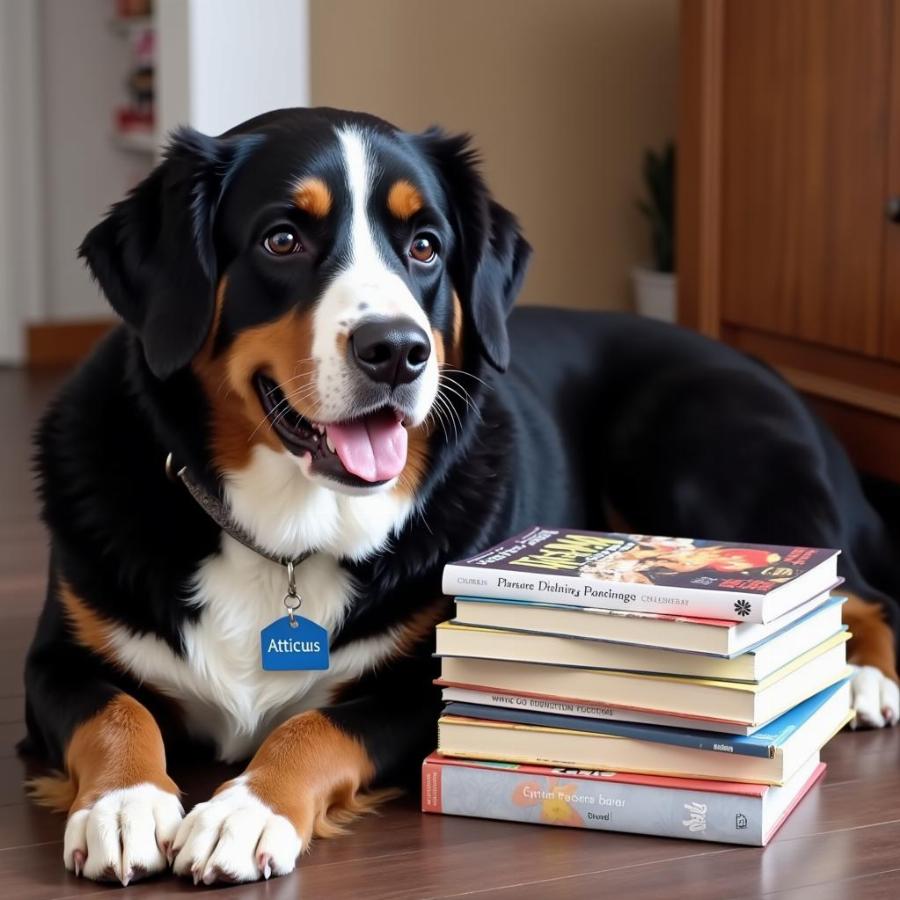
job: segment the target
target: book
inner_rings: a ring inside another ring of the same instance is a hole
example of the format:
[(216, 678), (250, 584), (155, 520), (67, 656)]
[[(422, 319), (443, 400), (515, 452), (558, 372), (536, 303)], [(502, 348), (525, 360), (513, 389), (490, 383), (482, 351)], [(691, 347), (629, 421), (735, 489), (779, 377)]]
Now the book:
[(748, 544), (613, 533), (600, 533), (536, 526), (477, 555), (445, 566), (442, 584), (444, 594), (557, 603), (567, 605), (762, 623), (769, 623), (809, 599), (825, 592), (837, 579), (837, 558), (840, 551), (832, 549)]
[(764, 847), (800, 801), (823, 776), (826, 768), (815, 753), (783, 787), (657, 777), (590, 770), (586, 771), (449, 759), (433, 755), (424, 760), (422, 774), (422, 808), (424, 812), (708, 841)]
[(452, 687), (443, 687), (442, 696), (445, 703), (456, 702), (501, 708), (522, 709), (588, 718), (659, 725), (678, 728), (683, 727), (732, 735), (751, 735), (765, 727), (768, 723), (750, 725), (698, 716), (670, 715), (608, 704), (552, 698), (545, 695), (531, 695), (493, 690), (492, 691)]
[(496, 659), (577, 667), (690, 676), (714, 679), (759, 682), (801, 654), (842, 630), (841, 613), (842, 600), (835, 599), (740, 656), (726, 658), (690, 652), (621, 644), (588, 639), (493, 629), (448, 622), (438, 625), (436, 631), (436, 652), (438, 656)]
[(439, 755), (541, 765), (604, 769), (671, 776), (783, 785), (806, 761), (851, 720), (849, 680), (844, 680), (794, 708), (751, 737), (738, 737), (686, 729), (599, 720), (454, 703), (447, 706), (439, 722)]
[(568, 667), (513, 661), (447, 657), (441, 660), (441, 677), (435, 681), (441, 686), (542, 695), (568, 700), (610, 704), (660, 713), (718, 719), (752, 725), (768, 722), (849, 674), (845, 645), (850, 635), (845, 631), (830, 638), (756, 684), (675, 676)]
[[(746, 652), (831, 600), (829, 593), (824, 593), (798, 606), (767, 624), (613, 610), (516, 600), (505, 600), (468, 597), (455, 597), (455, 621), (460, 624), (607, 641), (731, 657)], [(829, 590), (837, 588), (839, 580)]]

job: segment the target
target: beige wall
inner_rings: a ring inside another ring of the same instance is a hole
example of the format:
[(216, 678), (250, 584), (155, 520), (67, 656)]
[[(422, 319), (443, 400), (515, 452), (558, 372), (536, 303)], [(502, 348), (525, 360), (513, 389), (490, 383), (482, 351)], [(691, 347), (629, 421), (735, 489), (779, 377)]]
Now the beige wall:
[(678, 0), (311, 0), (311, 87), (313, 103), (358, 109), (378, 114), (404, 128), (417, 131), (433, 123), (473, 133), (485, 159), (485, 171), (497, 198), (520, 216), (536, 252), (522, 301), (586, 307), (624, 308), (630, 304), (629, 269), (649, 256), (648, 230), (636, 209), (642, 150), (674, 136)]

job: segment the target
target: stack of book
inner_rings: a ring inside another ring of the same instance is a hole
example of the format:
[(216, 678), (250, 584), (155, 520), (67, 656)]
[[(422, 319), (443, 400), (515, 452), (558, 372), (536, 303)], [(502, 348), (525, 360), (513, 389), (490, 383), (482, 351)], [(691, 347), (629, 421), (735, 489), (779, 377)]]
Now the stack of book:
[(536, 527), (476, 556), (445, 567), (443, 591), (456, 596), (456, 618), (437, 627), (437, 644), (445, 708), (439, 722), (439, 746), (423, 765), (423, 810), (433, 812), (763, 846), (824, 772), (819, 750), (852, 719), (841, 598), (830, 593), (839, 585), (836, 550), (728, 543), (619, 534), (601, 534)]

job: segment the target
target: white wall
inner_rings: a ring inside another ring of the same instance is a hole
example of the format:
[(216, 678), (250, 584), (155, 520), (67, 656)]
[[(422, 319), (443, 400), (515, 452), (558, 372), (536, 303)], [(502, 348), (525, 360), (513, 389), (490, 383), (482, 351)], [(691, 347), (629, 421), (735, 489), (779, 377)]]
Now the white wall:
[(123, 84), (129, 68), (130, 55), (127, 40), (113, 33), (108, 24), (113, 6), (112, 0), (40, 0), (40, 49), (43, 89), (42, 119), (45, 150), (43, 164), (43, 252), (45, 276), (45, 319), (84, 319), (109, 315), (108, 307), (76, 257), (76, 249), (86, 232), (98, 221), (110, 204), (117, 200), (149, 170), (150, 158), (121, 150), (111, 142), (113, 109), (126, 97)]
[(16, 90), (0, 89), (0, 364), (20, 362), (24, 353), (24, 320), (40, 316), (43, 306), (43, 271), (40, 251), (41, 241), (40, 167), (41, 153), (39, 104), (40, 72), (37, 59), (38, 37), (38, 18), (32, 0), (6, 0), (0, 4), (0, 87), (17, 86)]
[[(38, 0), (42, 121), (45, 151), (41, 169), (43, 192), (42, 258), (45, 286), (41, 319), (81, 319), (108, 316), (109, 310), (74, 253), (82, 238), (107, 210), (150, 170), (151, 157), (122, 150), (111, 141), (113, 109), (126, 97), (123, 85), (131, 59), (127, 41), (108, 27), (114, 0)], [(214, 135), (260, 112), (282, 106), (308, 104), (307, 0), (157, 0), (160, 143), (166, 131), (184, 122)], [(0, 0), (1, 5), (34, 0)]]
[(232, 0), (157, 0), (157, 17), (159, 32), (159, 86), (158, 99), (160, 126), (164, 132), (186, 121), (207, 134), (218, 134), (262, 112), (283, 107), (309, 104), (308, 24), (307, 0), (266, 0), (259, 2)]

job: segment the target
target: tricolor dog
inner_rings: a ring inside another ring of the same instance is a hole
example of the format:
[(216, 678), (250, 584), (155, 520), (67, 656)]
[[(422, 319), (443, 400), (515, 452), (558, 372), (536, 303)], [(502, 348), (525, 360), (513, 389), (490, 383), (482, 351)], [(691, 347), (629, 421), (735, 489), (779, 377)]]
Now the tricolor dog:
[[(451, 614), (439, 588), (442, 568), (536, 522), (596, 529), (627, 526), (637, 532), (842, 547), (857, 665), (854, 701), (863, 723), (894, 724), (898, 715), (893, 599), (900, 592), (896, 556), (842, 449), (786, 384), (764, 366), (693, 333), (629, 316), (529, 308), (509, 314), (530, 254), (514, 217), (491, 198), (465, 139), (434, 131), (411, 135), (371, 116), (326, 109), (269, 112), (215, 139), (186, 129), (176, 133), (162, 163), (85, 238), (80, 253), (122, 323), (68, 381), (43, 418), (36, 444), (41, 496), (52, 543), (47, 599), (27, 661), (27, 737), (24, 747), (58, 770), (32, 783), (38, 798), (66, 812), (64, 864), (79, 876), (126, 883), (168, 868), (201, 882), (253, 880), (290, 872), (311, 839), (364, 810), (432, 748), (439, 704), (431, 655), (433, 625)], [(208, 747), (222, 760), (247, 762), (242, 773), (184, 815), (177, 786), (166, 771), (166, 750), (188, 743)], [(590, 258), (592, 235), (571, 233)]]

